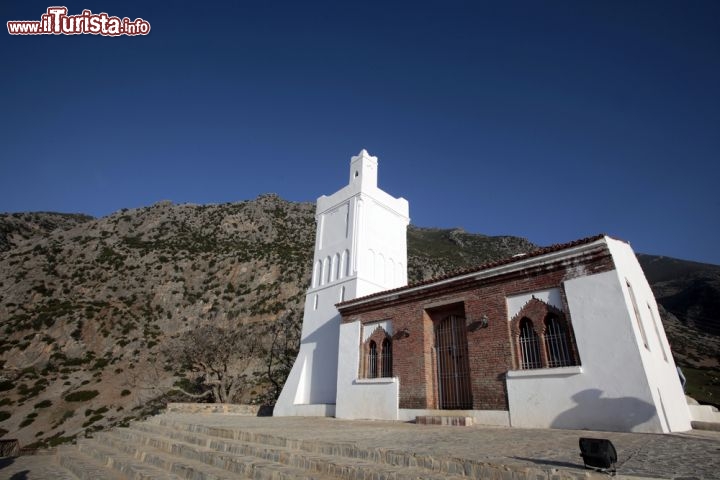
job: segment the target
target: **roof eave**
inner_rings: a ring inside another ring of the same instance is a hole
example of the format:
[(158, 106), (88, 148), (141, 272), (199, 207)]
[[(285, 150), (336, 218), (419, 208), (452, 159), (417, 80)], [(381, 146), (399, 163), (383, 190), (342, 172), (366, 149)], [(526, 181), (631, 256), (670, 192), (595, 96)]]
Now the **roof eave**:
[(607, 236), (603, 235), (592, 241), (578, 245), (571, 246), (542, 254), (525, 258), (521, 257), (515, 261), (496, 266), (491, 266), (487, 268), (482, 268), (472, 271), (414, 286), (409, 286), (391, 290), (384, 293), (378, 293), (343, 302), (336, 305), (340, 312), (368, 304), (379, 303), (396, 300), (402, 297), (414, 295), (421, 292), (471, 280), (481, 280), (521, 270), (540, 266), (577, 255), (594, 249), (601, 245), (607, 245)]

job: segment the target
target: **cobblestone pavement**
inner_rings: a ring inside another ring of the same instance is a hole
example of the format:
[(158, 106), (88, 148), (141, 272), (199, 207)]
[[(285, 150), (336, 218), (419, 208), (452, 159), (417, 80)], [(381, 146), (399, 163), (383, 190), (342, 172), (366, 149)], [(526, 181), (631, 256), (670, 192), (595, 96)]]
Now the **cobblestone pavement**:
[[(174, 418), (183, 422), (258, 432), (288, 438), (343, 444), (354, 444), (362, 448), (378, 448), (390, 451), (402, 451), (435, 457), (452, 457), (496, 464), (553, 468), (581, 473), (585, 471), (579, 454), (578, 437), (610, 438), (618, 452), (618, 473), (621, 478), (626, 476), (684, 480), (696, 479), (701, 480), (720, 479), (720, 432), (700, 431), (662, 435), (583, 431), (500, 428), (478, 426), (462, 427), (419, 425), (397, 422), (373, 421), (346, 421), (329, 418), (288, 417), (284, 418), (210, 414), (166, 414), (165, 418)], [(0, 479), (40, 479), (71, 478), (62, 476), (62, 470), (54, 470), (49, 455), (11, 459), (0, 459)]]
[(177, 418), (188, 422), (258, 431), (283, 437), (341, 443), (354, 443), (361, 447), (371, 447), (411, 452), (439, 457), (453, 457), (507, 465), (511, 464), (585, 471), (579, 452), (578, 440), (581, 436), (611, 439), (618, 453), (618, 474), (632, 476), (672, 479), (720, 479), (720, 432), (698, 431), (675, 434), (646, 434), (559, 430), (500, 428), (479, 426), (463, 427), (420, 425), (397, 422), (371, 421), (345, 421), (332, 418), (264, 417), (251, 417), (208, 415), (187, 415), (178, 414)]

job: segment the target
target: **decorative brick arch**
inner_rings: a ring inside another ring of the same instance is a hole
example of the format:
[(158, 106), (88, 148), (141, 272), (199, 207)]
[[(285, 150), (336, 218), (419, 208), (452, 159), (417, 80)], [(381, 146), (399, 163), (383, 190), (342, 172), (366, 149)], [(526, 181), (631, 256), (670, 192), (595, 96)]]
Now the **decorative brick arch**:
[[(540, 366), (531, 368), (548, 368), (554, 366), (556, 354), (554, 350), (558, 341), (567, 350), (567, 361), (561, 362), (562, 366), (579, 365), (579, 358), (572, 328), (563, 311), (556, 307), (536, 298), (532, 297), (510, 321), (510, 327), (513, 349), (514, 347), (513, 364), (514, 369), (522, 369), (521, 325), (524, 319), (528, 319), (538, 339), (538, 345), (540, 361)], [(563, 338), (553, 337), (551, 342), (547, 335), (547, 327), (551, 322), (553, 318), (556, 326), (560, 326)]]
[[(384, 372), (388, 372), (388, 364), (390, 372), (392, 369), (392, 338), (382, 326), (377, 326), (370, 336), (366, 339), (362, 346), (361, 378), (380, 378)], [(371, 357), (371, 346), (374, 345), (376, 356), (374, 364)]]

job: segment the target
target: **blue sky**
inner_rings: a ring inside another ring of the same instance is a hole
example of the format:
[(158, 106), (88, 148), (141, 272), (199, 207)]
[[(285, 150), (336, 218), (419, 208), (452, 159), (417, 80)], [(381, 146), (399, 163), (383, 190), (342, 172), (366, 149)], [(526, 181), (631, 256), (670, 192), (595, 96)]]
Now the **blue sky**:
[[(461, 227), (475, 233), (522, 236), (543, 246), (603, 232), (631, 242), (636, 251), (720, 264), (720, 165), (720, 3), (713, 1), (514, 1), (493, 2), (293, 1), (162, 2), (93, 0), (44, 3), (33, 0), (4, 0), (0, 6), (4, 32), (0, 41), (0, 212), (35, 211), (80, 212), (98, 216), (167, 199), (180, 203), (240, 202), (271, 191), (291, 201), (311, 201), (346, 184), (350, 157), (364, 148), (379, 158), (380, 188), (409, 200), (412, 224), (429, 227)], [(59, 4), (75, 15), (86, 9), (150, 22), (150, 35), (117, 38), (91, 35), (10, 36), (4, 26), (8, 20), (39, 20), (48, 7)]]

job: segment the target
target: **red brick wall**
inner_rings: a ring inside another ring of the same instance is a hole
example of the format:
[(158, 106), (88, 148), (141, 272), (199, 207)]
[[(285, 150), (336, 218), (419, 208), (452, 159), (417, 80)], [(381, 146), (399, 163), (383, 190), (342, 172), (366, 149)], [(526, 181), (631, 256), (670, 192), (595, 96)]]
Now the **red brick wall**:
[[(506, 300), (508, 296), (562, 286), (562, 281), (614, 269), (611, 256), (605, 247), (601, 247), (582, 256), (479, 280), (472, 279), (436, 286), (431, 285), (423, 292), (400, 292), (390, 300), (378, 300), (362, 305), (340, 307), (344, 322), (359, 320), (362, 324), (389, 319), (393, 321), (393, 374), (400, 379), (400, 408), (437, 408), (438, 403), (433, 353), (434, 335), (433, 323), (444, 315), (464, 313), (468, 324), (467, 336), (473, 404), (473, 410), (504, 410), (508, 409), (505, 375), (508, 370), (516, 368)], [(566, 308), (565, 317), (572, 330), (572, 319)], [(485, 316), (488, 320), (487, 328), (482, 328), (480, 321)]]

